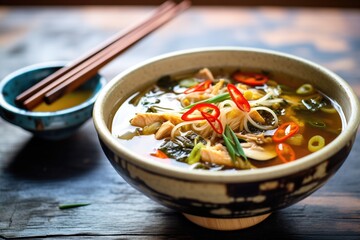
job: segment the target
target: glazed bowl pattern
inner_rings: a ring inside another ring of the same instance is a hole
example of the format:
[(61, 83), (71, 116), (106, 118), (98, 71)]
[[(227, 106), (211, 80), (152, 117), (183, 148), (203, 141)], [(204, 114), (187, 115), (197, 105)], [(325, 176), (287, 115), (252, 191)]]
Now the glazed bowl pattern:
[(35, 136), (41, 138), (54, 140), (66, 138), (75, 132), (83, 123), (91, 118), (93, 106), (99, 91), (106, 83), (105, 79), (99, 75), (95, 76), (88, 81), (81, 88), (90, 90), (93, 92), (89, 99), (82, 103), (73, 107), (57, 111), (49, 112), (34, 112), (23, 109), (17, 106), (15, 102), (16, 96), (26, 89), (38, 82), (65, 65), (62, 63), (53, 63), (46, 63), (29, 66), (21, 69), (5, 77), (0, 84), (0, 116), (4, 118), (5, 120), (30, 132)]
[[(183, 213), (190, 220), (200, 225), (208, 228), (226, 230), (238, 229), (251, 226), (265, 219), (271, 212), (291, 205), (305, 198), (323, 185), (337, 171), (348, 155), (352, 147), (359, 124), (359, 103), (356, 96), (348, 84), (338, 76), (326, 69), (316, 64), (294, 56), (282, 53), (258, 49), (230, 47), (197, 49), (167, 54), (145, 62), (118, 75), (102, 90), (94, 106), (93, 118), (101, 145), (107, 157), (116, 170), (127, 182), (150, 198), (166, 206)], [(231, 172), (213, 172), (198, 170), (191, 170), (151, 161), (127, 149), (111, 134), (111, 122), (117, 107), (131, 95), (145, 86), (155, 82), (161, 76), (207, 67), (228, 67), (240, 66), (270, 71), (276, 75), (287, 76), (288, 81), (294, 81), (298, 79), (305, 79), (327, 95), (343, 110), (343, 131), (337, 138), (322, 149), (298, 160), (290, 163), (260, 169)]]

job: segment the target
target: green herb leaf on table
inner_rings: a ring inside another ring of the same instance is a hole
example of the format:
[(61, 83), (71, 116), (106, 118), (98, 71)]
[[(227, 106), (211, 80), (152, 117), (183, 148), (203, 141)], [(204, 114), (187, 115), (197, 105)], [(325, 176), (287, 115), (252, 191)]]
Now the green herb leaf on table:
[(72, 204), (63, 204), (59, 205), (59, 209), (62, 210), (67, 209), (80, 207), (90, 205), (90, 203), (74, 203)]

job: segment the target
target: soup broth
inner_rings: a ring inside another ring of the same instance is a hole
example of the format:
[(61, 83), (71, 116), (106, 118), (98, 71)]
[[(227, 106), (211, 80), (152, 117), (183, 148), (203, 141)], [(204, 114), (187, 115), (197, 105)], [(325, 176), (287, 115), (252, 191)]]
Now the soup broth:
[(191, 73), (181, 74), (174, 76), (165, 76), (157, 80), (156, 84), (136, 93), (123, 103), (117, 111), (112, 122), (112, 134), (124, 145), (129, 149), (144, 156), (151, 161), (158, 161), (163, 164), (171, 164), (194, 169), (223, 170), (235, 170), (259, 168), (281, 164), (293, 161), (319, 150), (332, 141), (340, 134), (342, 128), (341, 113), (336, 104), (310, 84), (303, 81), (291, 81), (285, 77), (274, 78), (271, 73), (258, 71), (242, 71), (235, 69), (211, 69), (204, 68)]

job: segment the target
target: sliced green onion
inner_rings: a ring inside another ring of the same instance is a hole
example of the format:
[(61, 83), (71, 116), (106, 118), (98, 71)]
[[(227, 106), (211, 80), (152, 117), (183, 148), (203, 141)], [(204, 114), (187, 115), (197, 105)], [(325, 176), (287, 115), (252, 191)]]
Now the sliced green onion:
[(325, 140), (322, 136), (318, 135), (314, 135), (316, 136), (311, 137), (308, 143), (308, 150), (312, 152), (315, 152), (319, 150), (325, 146)]
[(237, 161), (236, 154), (235, 155), (235, 150), (230, 140), (231, 139), (227, 139), (229, 138), (223, 134), (224, 144), (225, 142), (226, 147), (231, 158), (233, 162)]
[(326, 123), (325, 123), (321, 121), (315, 120), (311, 120), (313, 121), (306, 121), (312, 126), (318, 128), (324, 128), (326, 127)]
[(200, 142), (196, 144), (190, 153), (188, 158), (187, 160), (188, 164), (192, 165), (193, 164), (199, 162), (201, 157), (201, 148), (205, 147), (206, 146), (202, 143)]
[(197, 104), (202, 103), (214, 103), (221, 102), (223, 101), (231, 98), (229, 93), (227, 92), (220, 94), (211, 98), (202, 100), (185, 107), (185, 109), (187, 109), (191, 108)]
[(303, 85), (299, 87), (296, 91), (297, 94), (302, 95), (308, 95), (314, 93), (314, 89), (312, 85), (310, 84), (303, 84)]
[(236, 153), (237, 156), (240, 157), (245, 158), (243, 159), (247, 160), (247, 158), (239, 141), (237, 137), (231, 128), (227, 125), (228, 131), (228, 133), (229, 131), (232, 138), (235, 145)]
[(233, 162), (237, 161), (237, 157), (242, 158), (247, 161), (247, 158), (244, 152), (238, 139), (232, 129), (227, 125), (226, 126), (223, 135), (224, 142), (226, 146), (230, 156)]
[(59, 209), (63, 210), (64, 209), (75, 208), (85, 206), (90, 205), (90, 203), (76, 203), (72, 204), (67, 204), (59, 205)]
[(195, 80), (197, 79), (192, 78), (190, 79), (184, 79), (179, 82), (179, 86), (183, 87), (188, 88), (192, 87), (198, 84), (199, 82)]

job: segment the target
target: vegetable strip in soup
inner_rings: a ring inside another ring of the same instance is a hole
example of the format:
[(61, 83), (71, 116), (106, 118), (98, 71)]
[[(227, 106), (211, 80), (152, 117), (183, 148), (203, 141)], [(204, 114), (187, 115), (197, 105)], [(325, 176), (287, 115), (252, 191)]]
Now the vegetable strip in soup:
[(155, 85), (134, 95), (121, 105), (114, 118), (112, 128), (113, 134), (128, 148), (147, 157), (151, 161), (158, 161), (164, 164), (173, 164), (194, 169), (221, 170), (237, 170), (258, 168), (291, 162), (319, 150), (332, 141), (341, 131), (342, 124), (341, 116), (330, 100), (308, 82), (298, 86), (290, 86), (287, 79), (273, 79), (271, 74), (253, 71), (246, 72), (217, 69), (212, 70), (205, 68), (193, 74), (172, 77), (166, 76), (159, 79)]

